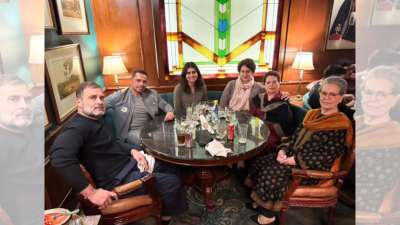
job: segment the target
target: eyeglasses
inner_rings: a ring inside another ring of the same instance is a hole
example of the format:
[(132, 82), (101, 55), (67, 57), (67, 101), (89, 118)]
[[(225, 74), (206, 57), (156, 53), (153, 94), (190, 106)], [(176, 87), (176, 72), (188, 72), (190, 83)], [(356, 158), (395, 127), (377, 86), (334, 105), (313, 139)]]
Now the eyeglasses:
[(394, 94), (392, 93), (387, 93), (379, 91), (375, 91), (377, 92), (370, 90), (364, 90), (362, 91), (363, 97), (370, 98), (373, 96), (375, 96), (376, 100), (383, 100), (389, 96)]
[(332, 98), (340, 95), (340, 93), (334, 93), (328, 92), (320, 91), (320, 96), (326, 98), (327, 97), (331, 97)]

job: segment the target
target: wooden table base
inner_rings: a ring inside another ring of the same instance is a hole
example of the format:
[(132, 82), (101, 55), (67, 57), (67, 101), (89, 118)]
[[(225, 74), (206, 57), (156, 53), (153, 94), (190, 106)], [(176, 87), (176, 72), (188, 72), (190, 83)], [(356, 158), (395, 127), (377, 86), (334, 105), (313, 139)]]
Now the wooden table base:
[(185, 183), (200, 192), (203, 193), (205, 202), (206, 208), (208, 212), (215, 212), (215, 201), (214, 197), (215, 193), (215, 187), (217, 183), (229, 177), (228, 168), (226, 167), (201, 167), (195, 169), (194, 173), (188, 175), (185, 179)]

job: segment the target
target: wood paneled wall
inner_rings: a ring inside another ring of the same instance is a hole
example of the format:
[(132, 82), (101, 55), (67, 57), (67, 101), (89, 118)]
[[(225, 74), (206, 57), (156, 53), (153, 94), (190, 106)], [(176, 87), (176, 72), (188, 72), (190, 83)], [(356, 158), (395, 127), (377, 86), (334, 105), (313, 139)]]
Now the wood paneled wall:
[[(140, 68), (145, 69), (149, 74), (149, 85), (162, 91), (171, 91), (177, 80), (165, 80), (164, 67), (162, 63), (165, 49), (160, 48), (159, 42), (165, 40), (159, 31), (161, 26), (159, 9), (160, 5), (159, 0), (104, 0), (100, 1), (92, 0), (97, 38), (101, 61), (104, 56), (116, 53), (123, 53), (126, 66), (129, 71)], [(329, 17), (333, 0), (282, 0), (283, 6), (279, 54), (279, 59), (276, 69), (282, 73), (283, 79), (283, 88), (291, 93), (296, 93), (297, 82), (299, 71), (290, 68), (296, 52), (301, 51), (314, 51), (314, 59), (315, 71), (305, 71), (304, 84), (319, 78), (322, 71), (325, 67), (340, 58), (354, 59), (355, 50), (324, 50)], [(206, 81), (209, 88), (215, 90), (222, 90), (227, 80), (211, 79)], [(106, 75), (105, 84), (108, 89), (115, 88), (112, 77)], [(129, 75), (120, 75), (120, 86), (129, 85)]]
[[(295, 56), (296, 52), (301, 51), (310, 51), (314, 53), (314, 64), (315, 70), (311, 71), (304, 71), (304, 83), (308, 83), (309, 81), (319, 79), (324, 68), (328, 65), (335, 62), (338, 58), (346, 58), (355, 60), (355, 50), (325, 50), (326, 36), (328, 29), (330, 14), (333, 0), (284, 0), (284, 16), (282, 26), (285, 26), (282, 30), (287, 32), (282, 34), (280, 49), (280, 57), (278, 69), (283, 75), (283, 81), (295, 81), (298, 79), (299, 71), (290, 68)], [(295, 82), (286, 86), (291, 93), (295, 93), (297, 83)]]

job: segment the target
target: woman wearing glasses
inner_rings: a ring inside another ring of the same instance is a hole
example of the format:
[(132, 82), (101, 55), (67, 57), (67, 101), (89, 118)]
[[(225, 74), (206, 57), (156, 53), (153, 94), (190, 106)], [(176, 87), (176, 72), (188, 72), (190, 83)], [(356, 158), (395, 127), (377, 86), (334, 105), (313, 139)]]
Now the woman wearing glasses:
[(197, 66), (194, 62), (186, 62), (181, 74), (180, 84), (179, 82), (175, 87), (173, 95), (173, 99), (176, 117), (180, 118), (186, 115), (186, 107), (194, 105), (202, 101), (207, 101), (207, 88), (200, 72)]
[[(400, 197), (396, 188), (400, 188), (398, 173), (400, 169), (400, 123), (394, 119), (398, 114), (399, 105), (400, 71), (394, 67), (386, 66), (379, 66), (367, 72), (362, 84), (361, 91), (361, 106), (363, 114), (356, 117), (357, 147), (357, 166), (356, 170), (357, 188), (356, 197), (357, 211), (365, 211), (377, 213), (389, 213), (381, 205), (390, 205), (390, 202), (384, 202), (384, 199), (394, 202), (399, 202), (392, 194), (397, 194), (397, 198)], [(362, 214), (357, 212), (357, 216)]]
[[(291, 180), (291, 169), (294, 168), (329, 171), (335, 159), (342, 155), (346, 150), (352, 147), (353, 139), (353, 131), (351, 122), (345, 115), (338, 110), (338, 105), (342, 100), (343, 96), (346, 92), (347, 84), (344, 79), (337, 77), (330, 77), (321, 82), (321, 91), (320, 100), (321, 108), (308, 111), (302, 123), (293, 135), (289, 137), (288, 142), (282, 144), (277, 147), (278, 152), (272, 153), (255, 160), (250, 169), (249, 178), (252, 182), (253, 190), (250, 196), (254, 202), (254, 206), (259, 205), (264, 207), (259, 207), (259, 214), (252, 217), (255, 222), (259, 224), (270, 224), (274, 222), (281, 206), (281, 201)], [(318, 184), (317, 180), (302, 180), (302, 185), (307, 185)]]

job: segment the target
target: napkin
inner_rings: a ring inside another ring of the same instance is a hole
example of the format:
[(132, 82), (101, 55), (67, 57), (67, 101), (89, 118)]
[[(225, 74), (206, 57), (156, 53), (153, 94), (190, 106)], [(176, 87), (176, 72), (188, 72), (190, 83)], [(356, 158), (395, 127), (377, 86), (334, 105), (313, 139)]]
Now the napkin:
[(141, 173), (142, 172), (147, 172), (152, 173), (154, 169), (155, 161), (154, 157), (145, 153), (142, 151), (139, 152), (144, 156), (144, 157), (146, 160), (148, 164), (148, 170), (145, 171), (144, 169), (144, 165), (143, 165), (139, 163), (138, 162), (138, 167)]
[(230, 148), (226, 148), (222, 143), (214, 139), (214, 140), (207, 144), (205, 148), (211, 155), (212, 156), (220, 156), (227, 157), (228, 153), (231, 153), (232, 151)]

